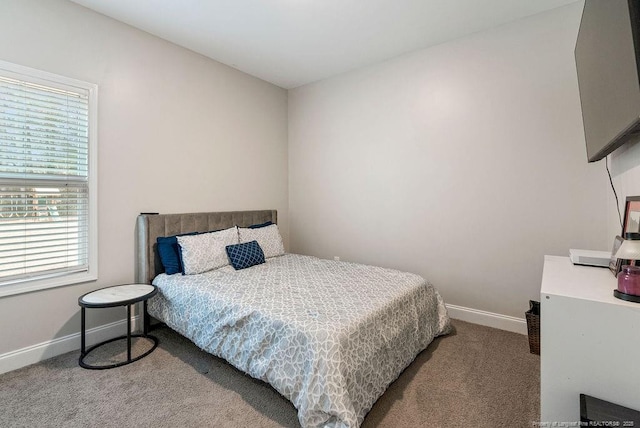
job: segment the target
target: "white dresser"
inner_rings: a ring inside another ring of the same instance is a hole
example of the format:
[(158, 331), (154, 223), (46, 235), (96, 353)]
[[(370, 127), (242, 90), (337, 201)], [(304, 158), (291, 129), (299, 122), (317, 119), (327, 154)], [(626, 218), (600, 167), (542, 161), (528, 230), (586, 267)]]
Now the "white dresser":
[(579, 394), (582, 393), (640, 411), (640, 304), (623, 301), (613, 297), (613, 291), (617, 286), (617, 280), (608, 269), (573, 265), (567, 257), (545, 256), (541, 294), (541, 422), (568, 422), (580, 420)]

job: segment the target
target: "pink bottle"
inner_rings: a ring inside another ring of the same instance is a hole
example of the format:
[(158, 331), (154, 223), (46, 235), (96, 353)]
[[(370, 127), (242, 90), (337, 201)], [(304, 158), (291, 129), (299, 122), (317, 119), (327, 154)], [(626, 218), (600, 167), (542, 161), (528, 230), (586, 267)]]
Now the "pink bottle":
[(618, 275), (618, 291), (627, 295), (640, 296), (640, 267), (636, 266), (624, 265), (622, 269)]

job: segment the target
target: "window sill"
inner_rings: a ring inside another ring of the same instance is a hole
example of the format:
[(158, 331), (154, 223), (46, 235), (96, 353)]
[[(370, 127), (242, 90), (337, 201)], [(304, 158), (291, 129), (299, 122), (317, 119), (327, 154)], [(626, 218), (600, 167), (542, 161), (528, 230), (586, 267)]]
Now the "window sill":
[(76, 273), (53, 277), (45, 278), (40, 278), (13, 283), (9, 283), (2, 285), (0, 282), (0, 298), (15, 295), (65, 286), (89, 282), (97, 280), (97, 274), (90, 272), (79, 272)]

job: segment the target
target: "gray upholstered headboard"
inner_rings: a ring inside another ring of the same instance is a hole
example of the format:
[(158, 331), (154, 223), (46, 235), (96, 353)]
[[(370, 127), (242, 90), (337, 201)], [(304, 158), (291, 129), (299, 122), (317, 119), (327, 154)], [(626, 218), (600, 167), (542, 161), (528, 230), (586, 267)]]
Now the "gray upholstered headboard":
[(137, 283), (151, 283), (154, 277), (164, 271), (158, 256), (156, 248), (156, 238), (192, 232), (205, 232), (228, 228), (236, 225), (244, 227), (269, 221), (277, 224), (277, 210), (260, 210), (258, 211), (244, 211), (170, 214), (142, 214), (138, 216), (136, 226), (136, 268), (135, 277)]

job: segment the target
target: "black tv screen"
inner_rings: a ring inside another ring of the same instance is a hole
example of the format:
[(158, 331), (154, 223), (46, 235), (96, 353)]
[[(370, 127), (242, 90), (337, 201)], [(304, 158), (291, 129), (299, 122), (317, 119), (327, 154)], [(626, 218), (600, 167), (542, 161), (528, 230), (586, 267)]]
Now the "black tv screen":
[(583, 12), (575, 49), (575, 57), (587, 152), (588, 161), (593, 162), (601, 159), (623, 144), (630, 142), (640, 141), (640, 110), (639, 49), (640, 25), (638, 13), (640, 0), (586, 0)]

